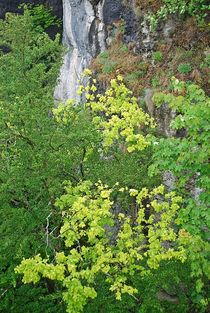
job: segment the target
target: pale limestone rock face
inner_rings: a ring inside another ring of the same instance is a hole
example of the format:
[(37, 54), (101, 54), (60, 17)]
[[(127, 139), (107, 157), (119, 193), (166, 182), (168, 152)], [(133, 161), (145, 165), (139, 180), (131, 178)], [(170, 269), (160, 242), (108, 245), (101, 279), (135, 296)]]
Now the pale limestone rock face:
[(67, 52), (64, 58), (57, 87), (56, 86), (54, 97), (55, 95), (55, 100), (62, 101), (72, 98), (78, 100), (77, 90), (79, 85), (78, 80), (85, 68), (89, 66), (92, 59), (99, 53), (104, 50), (106, 46), (105, 41), (105, 26), (103, 20), (103, 8), (105, 0), (101, 1), (77, 0), (63, 0), (63, 44), (67, 47)]

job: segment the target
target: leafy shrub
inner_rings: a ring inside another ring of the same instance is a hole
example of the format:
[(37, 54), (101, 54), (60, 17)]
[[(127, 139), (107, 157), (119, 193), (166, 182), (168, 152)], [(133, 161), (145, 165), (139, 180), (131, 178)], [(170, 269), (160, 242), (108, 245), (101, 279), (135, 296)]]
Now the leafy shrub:
[(156, 62), (161, 62), (163, 58), (163, 56), (161, 52), (162, 51), (155, 51), (157, 52), (153, 52), (152, 57), (152, 59)]
[(191, 72), (192, 70), (192, 68), (190, 64), (186, 63), (183, 63), (178, 66), (178, 70), (180, 74), (187, 74)]
[(151, 79), (151, 83), (153, 87), (158, 87), (156, 86), (160, 85), (160, 75), (156, 75)]
[(117, 63), (113, 61), (109, 60), (103, 65), (102, 72), (102, 73), (106, 74), (110, 74), (111, 73), (115, 70)]
[[(22, 17), (8, 14), (6, 21), (0, 21), (0, 40), (11, 48), (8, 53), (0, 56), (0, 146), (1, 150), (0, 167), (0, 200), (1, 204), (0, 217), (0, 297), (0, 311), (13, 313), (44, 312), (65, 312), (65, 306), (61, 299), (62, 292), (70, 313), (81, 311), (87, 312), (116, 313), (132, 312), (139, 313), (171, 313), (206, 312), (209, 270), (208, 263), (208, 229), (209, 179), (208, 175), (209, 159), (209, 99), (197, 85), (172, 80), (173, 93), (157, 93), (153, 99), (157, 106), (167, 103), (177, 114), (170, 126), (178, 132), (185, 130), (185, 137), (159, 138), (152, 129), (156, 125), (123, 82), (121, 75), (110, 82), (110, 87), (102, 94), (98, 94), (96, 80), (92, 77), (86, 87), (80, 88), (86, 92), (86, 103), (76, 106), (73, 100), (53, 108), (53, 91), (59, 70), (62, 51), (58, 37), (53, 41), (35, 25), (31, 14), (27, 9)], [(148, 165), (151, 173), (159, 178), (164, 171), (171, 171), (176, 178), (175, 186), (176, 192), (167, 192), (159, 183), (159, 179), (148, 177)], [(138, 79), (146, 65), (139, 67), (131, 60), (132, 66), (130, 79)], [(167, 295), (175, 295), (180, 303), (176, 304), (158, 298), (157, 293), (164, 290)], [(23, 273), (25, 282), (38, 281), (36, 286), (22, 284), (13, 269), (23, 260), (17, 271)], [(109, 54), (105, 51), (100, 58), (103, 66), (108, 66), (113, 50)], [(191, 193), (195, 188), (200, 191), (195, 199)], [(38, 251), (41, 255), (28, 259)], [(63, 180), (66, 189), (63, 195)]]
[[(188, 310), (192, 299), (201, 312), (205, 312), (207, 301), (205, 290), (209, 274), (207, 257), (209, 248), (204, 229), (207, 225), (208, 219), (206, 207), (208, 178), (206, 174), (208, 154), (207, 148), (208, 138), (207, 113), (209, 104), (205, 95), (197, 86), (186, 84), (174, 79), (173, 85), (177, 95), (163, 93), (155, 94), (154, 101), (159, 107), (163, 103), (169, 103), (170, 107), (180, 112), (171, 125), (176, 129), (187, 128), (188, 133), (186, 138), (155, 138), (146, 132), (145, 126), (153, 127), (153, 121), (139, 106), (136, 99), (124, 84), (121, 75), (111, 81), (111, 87), (103, 94), (94, 94), (97, 90), (94, 79), (85, 86), (81, 86), (80, 92), (86, 91), (86, 113), (90, 110), (91, 121), (100, 135), (101, 153), (108, 150), (113, 154), (117, 145), (126, 147), (123, 153), (139, 153), (154, 144), (154, 162), (149, 171), (171, 170), (177, 177), (177, 191), (183, 195), (183, 199), (174, 192), (166, 193), (162, 185), (151, 190), (147, 188), (136, 189), (121, 185), (117, 181), (110, 187), (100, 181), (93, 183), (88, 179), (76, 183), (66, 182), (66, 193), (55, 202), (62, 216), (62, 224), (59, 235), (63, 240), (62, 248), (53, 256), (53, 260), (38, 255), (30, 259), (24, 259), (16, 269), (18, 273), (24, 274), (23, 281), (38, 283), (42, 277), (61, 282), (64, 288), (63, 297), (67, 304), (67, 312), (74, 313), (84, 312), (84, 308), (89, 302), (93, 302), (101, 288), (97, 283), (102, 277), (109, 286), (109, 293), (114, 292), (117, 301), (123, 299), (126, 294), (136, 301), (130, 301), (133, 311), (141, 313), (154, 312), (195, 312), (194, 308)], [(190, 177), (198, 172), (200, 173), (196, 182), (204, 191), (199, 204), (191, 197), (187, 198), (184, 188)], [(174, 293), (183, 299), (178, 308), (167, 302), (162, 305), (156, 298), (161, 286), (165, 291), (165, 297)], [(71, 123), (72, 108), (64, 105), (54, 110), (58, 123)], [(183, 297), (179, 292), (183, 278), (186, 291)], [(121, 305), (111, 305), (113, 312), (119, 312)], [(147, 295), (148, 290), (153, 296), (151, 300)], [(184, 274), (180, 280), (180, 273), (183, 268)], [(194, 158), (191, 157), (192, 151), (196, 152)], [(197, 221), (198, 211), (202, 214)], [(98, 300), (104, 302), (103, 296)], [(181, 266), (181, 261), (186, 263)]]
[(46, 29), (51, 26), (54, 25), (60, 26), (61, 22), (58, 18), (54, 16), (54, 15), (51, 8), (48, 8), (43, 5), (37, 5), (35, 6), (27, 6), (30, 10), (30, 15), (31, 15), (34, 28)]
[(99, 56), (99, 59), (100, 57), (101, 61), (104, 61), (105, 58), (105, 60), (108, 59), (109, 55), (109, 54), (108, 50), (104, 50), (106, 51), (101, 52)]
[(128, 82), (137, 82), (139, 78), (144, 76), (145, 72), (146, 71), (140, 70), (136, 71), (135, 71), (131, 73), (126, 75), (125, 80)]
[(186, 130), (186, 136), (183, 138), (174, 137), (170, 138), (160, 138), (155, 147), (153, 158), (154, 163), (150, 168), (150, 173), (159, 173), (164, 170), (171, 171), (176, 179), (175, 187), (179, 194), (183, 195), (185, 204), (180, 213), (181, 224), (193, 237), (190, 245), (188, 249), (188, 258), (191, 269), (191, 275), (195, 280), (195, 289), (192, 293), (192, 300), (199, 306), (199, 312), (205, 312), (207, 303), (208, 293), (207, 281), (210, 277), (210, 273), (208, 263), (208, 258), (210, 247), (208, 240), (208, 234), (210, 225), (209, 220), (209, 211), (208, 206), (210, 201), (209, 194), (209, 142), (210, 138), (209, 127), (210, 105), (209, 98), (199, 86), (178, 81), (173, 77), (172, 82), (173, 89), (177, 95), (161, 93), (155, 93), (153, 99), (158, 107), (167, 102), (177, 115), (170, 125), (175, 130)]
[(204, 19), (207, 15), (206, 11), (210, 8), (210, 6), (206, 0), (163, 0), (163, 4), (160, 8), (155, 14), (151, 14), (147, 17), (150, 23), (151, 29), (154, 30), (156, 29), (159, 22), (164, 21), (168, 18), (169, 15), (173, 14), (177, 14), (181, 16), (185, 16), (186, 15), (191, 16), (195, 16), (197, 19), (199, 23), (203, 23)]
[(113, 72), (116, 66), (116, 62), (113, 61), (109, 59), (109, 51), (105, 50), (106, 51), (101, 52), (99, 56), (99, 63), (103, 65), (102, 68), (102, 73), (105, 74), (109, 74)]
[(209, 68), (210, 66), (210, 53), (207, 53), (203, 61), (200, 66), (202, 68)]
[(123, 44), (125, 45), (122, 45), (122, 47), (120, 49), (121, 52), (126, 53), (129, 51), (127, 45)]
[[(66, 192), (57, 202), (57, 206), (61, 209), (64, 220), (60, 232), (68, 252), (62, 251), (55, 254), (56, 264), (48, 263), (48, 259), (43, 259), (38, 255), (31, 259), (25, 260), (16, 268), (16, 272), (25, 274), (22, 280), (26, 283), (39, 282), (41, 276), (54, 280), (62, 281), (65, 288), (63, 295), (67, 305), (67, 313), (81, 313), (88, 300), (96, 298), (97, 292), (94, 282), (99, 275), (105, 275), (105, 281), (110, 285), (110, 289), (115, 295), (117, 300), (121, 300), (123, 294), (128, 294), (138, 301), (138, 291), (131, 282), (133, 275), (138, 274), (143, 277), (149, 275), (152, 270), (157, 270), (164, 262), (172, 259), (185, 262), (185, 249), (182, 243), (182, 233), (176, 231), (173, 227), (173, 221), (176, 217), (182, 200), (172, 192), (166, 194), (162, 185), (151, 191), (145, 188), (138, 190), (121, 187), (116, 184), (111, 189), (100, 182), (94, 185), (89, 181), (84, 181), (73, 188), (72, 183), (67, 183)], [(139, 208), (137, 215), (133, 218), (130, 214), (126, 215), (122, 209), (116, 216), (112, 211), (114, 200), (118, 203), (117, 197), (134, 198)], [(145, 203), (150, 203), (153, 213), (147, 220)], [(144, 222), (147, 226), (148, 236), (144, 235)], [(110, 239), (115, 234), (115, 245), (112, 245)], [(145, 253), (145, 241), (148, 237), (148, 245)], [(170, 241), (171, 245), (166, 248), (165, 241)], [(74, 247), (78, 244), (78, 249)], [(158, 200), (161, 196), (162, 200)]]

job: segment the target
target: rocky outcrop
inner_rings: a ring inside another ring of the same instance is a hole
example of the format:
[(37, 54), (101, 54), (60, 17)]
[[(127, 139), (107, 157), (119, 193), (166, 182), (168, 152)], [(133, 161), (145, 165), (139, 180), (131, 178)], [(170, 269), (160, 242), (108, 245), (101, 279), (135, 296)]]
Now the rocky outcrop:
[[(63, 60), (63, 64), (55, 91), (55, 99), (59, 101), (64, 101), (70, 98), (74, 98), (78, 100), (77, 92), (78, 82), (84, 69), (90, 65), (91, 60), (97, 56), (101, 52), (111, 43), (114, 31), (109, 31), (115, 29), (116, 22), (123, 18), (125, 24), (124, 41), (127, 43), (134, 42), (134, 53), (145, 53), (153, 47), (153, 40), (151, 40), (147, 25), (143, 24), (143, 16), (137, 18), (135, 13), (133, 0), (127, 2), (126, 7), (124, 0), (44, 0), (24, 0), (24, 3), (43, 4), (51, 7), (56, 15), (63, 18), (63, 43), (67, 50)], [(1, 0), (0, 5), (0, 17), (4, 18), (5, 12), (20, 12), (19, 5), (23, 0), (15, 0), (11, 1), (5, 0)], [(54, 28), (48, 30), (48, 33), (53, 37), (58, 30)]]
[(100, 0), (102, 1), (94, 0), (63, 0), (63, 44), (67, 47), (67, 52), (64, 58), (63, 64), (60, 75), (59, 82), (55, 91), (55, 99), (64, 101), (70, 98), (78, 99), (77, 91), (78, 85), (78, 80), (85, 68), (89, 66), (92, 59), (106, 48), (106, 41), (107, 33), (106, 26), (115, 20), (120, 18), (120, 16), (122, 9), (121, 1)]
[(55, 91), (55, 100), (66, 100), (70, 98), (77, 98), (77, 94), (76, 92), (78, 85), (78, 80), (80, 77), (83, 70), (89, 65), (91, 60), (97, 53), (105, 48), (105, 40), (104, 33), (105, 35), (104, 25), (102, 19), (102, 8), (101, 3), (96, 4), (86, 0), (83, 1), (79, 0), (63, 0), (63, 44), (67, 47), (67, 52), (64, 58), (63, 64), (61, 71), (58, 85)]
[[(104, 51), (111, 42), (116, 33), (116, 28), (118, 24), (119, 20), (123, 20), (124, 26), (124, 35), (123, 39), (125, 43), (132, 47), (134, 54), (140, 54), (146, 58), (151, 54), (157, 40), (157, 36), (161, 36), (170, 40), (170, 34), (174, 27), (173, 23), (168, 23), (162, 32), (155, 33), (151, 33), (145, 17), (145, 11), (141, 10), (137, 12), (136, 4), (136, 0), (62, 0), (0, 0), (0, 17), (4, 17), (5, 12), (20, 12), (18, 5), (23, 2), (37, 4), (44, 4), (52, 8), (54, 13), (59, 17), (63, 19), (63, 43), (67, 51), (64, 57), (59, 79), (54, 95), (56, 100), (61, 101), (65, 101), (70, 98), (74, 98), (78, 100), (77, 92), (78, 86), (78, 82), (84, 69), (89, 66), (92, 59), (96, 57), (100, 52)], [(46, 31), (53, 37), (59, 30), (54, 26)]]
[[(10, 1), (6, 0), (0, 0), (0, 18), (4, 18), (6, 12), (21, 13), (19, 6), (21, 3), (44, 4), (52, 8), (55, 15), (63, 19), (63, 44), (66, 46), (67, 52), (64, 58), (58, 83), (58, 85), (55, 91), (55, 99), (64, 101), (70, 98), (77, 98), (76, 92), (78, 85), (77, 81), (83, 71), (90, 63), (95, 56), (106, 48), (107, 31), (106, 26), (114, 21), (119, 19), (122, 12), (122, 0), (116, 0), (50, 0), (14, 0)], [(53, 36), (58, 30), (53, 28), (48, 31), (49, 34)]]

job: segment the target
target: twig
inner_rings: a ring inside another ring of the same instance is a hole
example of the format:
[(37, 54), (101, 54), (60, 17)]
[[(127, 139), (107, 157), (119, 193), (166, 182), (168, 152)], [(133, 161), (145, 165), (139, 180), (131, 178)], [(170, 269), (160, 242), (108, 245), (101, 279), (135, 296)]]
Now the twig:
[(9, 289), (8, 287), (5, 291), (4, 289), (4, 291), (0, 296), (1, 299), (4, 295)]
[(45, 230), (46, 228), (46, 238), (47, 248), (49, 245), (49, 219), (52, 214), (52, 212), (47, 216), (46, 221), (47, 219), (47, 224)]

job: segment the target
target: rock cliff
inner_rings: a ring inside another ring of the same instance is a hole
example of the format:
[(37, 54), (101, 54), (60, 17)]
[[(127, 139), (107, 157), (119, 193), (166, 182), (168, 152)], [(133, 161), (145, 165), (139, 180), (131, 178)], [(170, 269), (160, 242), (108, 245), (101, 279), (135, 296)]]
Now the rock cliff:
[[(66, 47), (67, 51), (64, 58), (57, 87), (55, 91), (55, 99), (59, 101), (64, 101), (70, 98), (74, 98), (78, 99), (77, 95), (78, 81), (84, 69), (90, 65), (92, 59), (96, 57), (100, 52), (104, 51), (111, 42), (115, 33), (117, 22), (123, 19), (125, 23), (124, 41), (127, 43), (133, 42), (135, 52), (139, 53), (146, 49), (146, 51), (152, 49), (152, 42), (145, 23), (141, 24), (141, 31), (139, 32), (139, 24), (136, 23), (136, 16), (134, 9), (133, 1), (113, 0), (42, 0), (35, 1), (31, 0), (14, 0), (10, 1), (6, 0), (1, 0), (0, 5), (0, 18), (4, 18), (6, 12), (20, 12), (19, 6), (22, 2), (38, 4), (44, 4), (52, 8), (55, 15), (63, 19), (63, 43)], [(49, 29), (50, 35), (54, 35), (57, 29)], [(141, 40), (142, 44), (138, 44)]]
[(70, 98), (78, 98), (76, 93), (78, 86), (78, 81), (84, 69), (89, 66), (91, 61), (96, 55), (105, 50), (107, 37), (107, 25), (112, 23), (115, 20), (119, 19), (122, 11), (121, 1), (100, 0), (102, 1), (94, 0), (63, 0), (63, 44), (66, 46), (67, 50), (62, 67), (58, 85), (55, 91), (55, 100), (66, 100)]
[[(42, 0), (0, 0), (0, 18), (4, 18), (5, 12), (19, 12), (18, 5), (23, 2), (36, 4), (41, 3), (51, 7), (54, 13), (63, 20), (63, 43), (66, 48), (66, 52), (54, 96), (57, 101), (65, 101), (70, 98), (78, 98), (76, 91), (78, 87), (78, 82), (84, 69), (90, 65), (92, 60), (96, 58), (103, 51), (107, 49), (109, 56), (106, 67), (101, 69), (105, 77), (105, 82), (109, 81), (115, 70), (119, 70), (127, 80), (128, 86), (135, 92), (135, 87), (137, 87), (139, 96), (141, 92), (154, 87), (167, 85), (169, 75), (163, 75), (163, 71), (173, 73), (173, 75), (182, 80), (192, 79), (196, 82), (200, 83), (200, 76), (204, 76), (203, 82), (208, 81), (206, 72), (201, 67), (197, 69), (196, 64), (186, 75), (179, 71), (179, 52), (183, 57), (182, 63), (188, 64), (187, 54), (202, 55), (207, 53), (206, 47), (208, 39), (204, 29), (203, 34), (199, 36), (195, 24), (195, 19), (191, 18), (182, 21), (179, 16), (173, 15), (160, 24), (156, 32), (151, 32), (145, 17), (148, 12), (156, 11), (161, 4), (157, 1), (151, 1), (153, 2), (134, 0)], [(113, 45), (114, 38), (116, 39), (119, 27), (124, 28), (121, 32), (121, 37), (117, 44)], [(50, 35), (54, 35), (59, 30), (54, 28), (49, 30)], [(199, 46), (202, 53), (196, 53)], [(176, 49), (180, 46), (180, 52)]]

